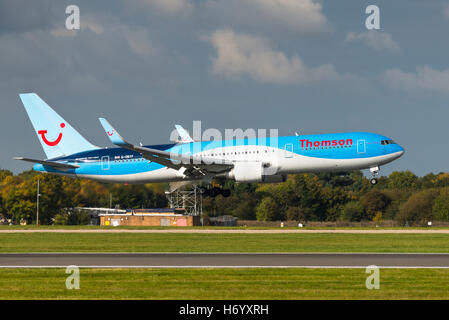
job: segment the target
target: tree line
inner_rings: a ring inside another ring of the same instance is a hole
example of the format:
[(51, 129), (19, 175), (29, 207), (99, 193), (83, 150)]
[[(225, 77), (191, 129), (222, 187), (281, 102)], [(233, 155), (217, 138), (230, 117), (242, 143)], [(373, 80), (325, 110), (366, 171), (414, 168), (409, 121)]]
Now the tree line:
[[(449, 173), (428, 174), (420, 178), (410, 171), (393, 172), (388, 176), (380, 177), (377, 185), (372, 186), (367, 178), (359, 171), (349, 172), (290, 175), (286, 182), (275, 184), (236, 183), (227, 180), (224, 187), (232, 190), (231, 196), (226, 198), (221, 196), (203, 199), (203, 214), (209, 216), (233, 215), (242, 220), (277, 221), (293, 220), (302, 222), (313, 221), (372, 221), (395, 220), (402, 225), (417, 225), (430, 221), (449, 221)], [(15, 222), (24, 221), (34, 224), (36, 217), (36, 203), (37, 181), (40, 180), (40, 209), (39, 219), (41, 224), (53, 224), (64, 208), (79, 207), (161, 208), (168, 205), (165, 195), (166, 184), (125, 185), (121, 184), (105, 184), (93, 181), (27, 171), (16, 175), (7, 170), (0, 170), (0, 215)]]
[(223, 215), (230, 214), (244, 220), (275, 221), (282, 221), (293, 220), (302, 222), (313, 221), (370, 221), (395, 220), (401, 225), (422, 225), (429, 221), (449, 221), (449, 173), (428, 174), (420, 178), (410, 171), (393, 172), (388, 176), (380, 177), (376, 186), (371, 185), (368, 178), (359, 171), (334, 173), (304, 174), (290, 175), (286, 182), (277, 184), (236, 184), (231, 181), (227, 182), (228, 187), (234, 190), (229, 198), (216, 197), (212, 199), (208, 198), (203, 200), (203, 211), (210, 215)]
[(38, 180), (40, 189), (39, 208), (39, 220), (41, 224), (53, 224), (56, 216), (64, 212), (64, 208), (84, 207), (154, 208), (167, 206), (167, 200), (164, 194), (164, 186), (156, 184), (139, 185), (105, 184), (90, 180), (78, 179), (49, 174), (44, 174), (33, 171), (26, 171), (15, 176), (9, 170), (0, 170), (0, 215), (17, 223), (24, 220), (28, 223), (35, 223), (36, 217), (37, 184)]

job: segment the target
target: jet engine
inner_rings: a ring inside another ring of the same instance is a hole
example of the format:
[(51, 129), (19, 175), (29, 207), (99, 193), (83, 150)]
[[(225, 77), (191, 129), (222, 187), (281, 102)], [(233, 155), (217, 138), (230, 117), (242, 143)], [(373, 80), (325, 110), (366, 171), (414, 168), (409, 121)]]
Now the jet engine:
[(236, 162), (233, 169), (228, 173), (228, 178), (233, 179), (237, 182), (242, 182), (273, 183), (282, 182), (286, 181), (287, 177), (286, 175), (280, 175), (272, 174), (268, 175), (264, 174), (266, 168), (262, 162)]

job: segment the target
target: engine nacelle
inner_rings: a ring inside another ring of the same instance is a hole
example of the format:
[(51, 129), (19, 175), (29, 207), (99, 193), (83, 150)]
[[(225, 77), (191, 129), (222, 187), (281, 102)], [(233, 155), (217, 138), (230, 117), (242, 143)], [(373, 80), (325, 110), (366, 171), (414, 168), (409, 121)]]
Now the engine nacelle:
[(261, 182), (262, 178), (263, 166), (261, 162), (236, 162), (233, 169), (229, 173), (229, 178), (233, 179), (237, 182)]
[(265, 183), (277, 183), (284, 182), (287, 180), (287, 176), (285, 175), (263, 175), (262, 178), (262, 182)]
[(246, 182), (271, 183), (282, 182), (286, 181), (287, 176), (283, 175), (264, 175), (264, 171), (266, 170), (262, 162), (235, 162), (233, 170), (229, 171), (228, 177), (235, 180), (237, 182)]

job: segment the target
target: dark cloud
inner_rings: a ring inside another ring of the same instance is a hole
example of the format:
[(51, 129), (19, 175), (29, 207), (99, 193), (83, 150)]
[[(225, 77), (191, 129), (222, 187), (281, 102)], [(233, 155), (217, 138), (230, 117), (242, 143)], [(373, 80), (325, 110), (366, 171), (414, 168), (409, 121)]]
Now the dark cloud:
[(13, 33), (49, 29), (54, 25), (56, 18), (56, 14), (55, 7), (52, 5), (56, 2), (49, 0), (41, 0), (37, 1), (31, 0), (4, 0), (0, 2), (0, 33)]

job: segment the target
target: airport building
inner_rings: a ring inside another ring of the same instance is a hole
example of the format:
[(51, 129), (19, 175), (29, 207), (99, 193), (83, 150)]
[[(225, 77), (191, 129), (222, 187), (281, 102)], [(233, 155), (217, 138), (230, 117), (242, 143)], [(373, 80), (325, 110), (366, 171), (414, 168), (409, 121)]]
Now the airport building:
[(189, 215), (185, 215), (185, 210), (181, 208), (162, 209), (158, 208), (156, 209), (133, 209), (123, 210), (119, 213), (99, 213), (100, 226), (176, 226), (180, 227), (191, 226), (201, 226), (200, 216)]
[[(197, 188), (191, 191), (186, 191), (176, 190), (172, 192), (166, 192), (169, 202), (170, 208), (129, 209), (109, 208), (89, 208), (81, 207), (73, 208), (69, 211), (75, 212), (80, 211), (88, 211), (90, 219), (90, 225), (113, 226), (176, 226), (180, 227), (187, 226), (202, 226), (201, 216), (202, 212), (202, 198)], [(225, 224), (221, 221), (216, 225), (228, 225), (229, 221)]]

